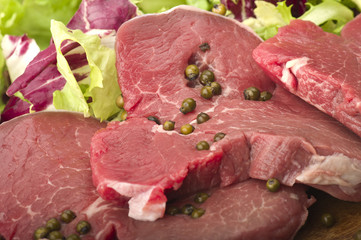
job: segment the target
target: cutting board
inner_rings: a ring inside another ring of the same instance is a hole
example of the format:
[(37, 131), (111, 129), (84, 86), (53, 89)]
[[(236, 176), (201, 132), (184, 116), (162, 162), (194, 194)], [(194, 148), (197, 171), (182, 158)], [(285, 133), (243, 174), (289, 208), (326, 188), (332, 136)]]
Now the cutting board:
[[(361, 203), (357, 203), (342, 201), (334, 198), (325, 193), (311, 188), (310, 192), (317, 200), (317, 202), (309, 208), (309, 216), (305, 224), (296, 235), (295, 240), (352, 240), (354, 233), (361, 229)], [(321, 218), (323, 213), (329, 213), (333, 215), (336, 223), (333, 226), (328, 228), (322, 225)]]

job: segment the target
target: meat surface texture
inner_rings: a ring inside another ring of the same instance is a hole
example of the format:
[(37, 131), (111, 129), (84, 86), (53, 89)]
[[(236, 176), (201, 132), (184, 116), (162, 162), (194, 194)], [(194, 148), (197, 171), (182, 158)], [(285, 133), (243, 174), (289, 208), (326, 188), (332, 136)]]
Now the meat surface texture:
[[(128, 209), (101, 198), (93, 185), (89, 159), (90, 139), (95, 130), (105, 126), (93, 119), (84, 119), (82, 115), (71, 113), (54, 113), (44, 112), (19, 117), (0, 125), (0, 145), (2, 150), (0, 154), (0, 234), (8, 240), (33, 239), (34, 230), (44, 225), (49, 218), (58, 217), (63, 210), (70, 209), (78, 216), (69, 224), (62, 224), (61, 232), (66, 236), (75, 233), (75, 226), (81, 220), (87, 220), (93, 227), (88, 234), (82, 235), (82, 239), (123, 239), (127, 240), (140, 239), (196, 239), (252, 239), (246, 236), (255, 236), (265, 239), (288, 239), (295, 234), (307, 217), (307, 207), (314, 201), (306, 196), (303, 186), (292, 188), (283, 186), (278, 193), (272, 193), (267, 190), (263, 181), (250, 180), (227, 188), (207, 191), (211, 195), (206, 202), (197, 206), (207, 210), (201, 219), (195, 219), (182, 215), (173, 216), (167, 215), (164, 219), (154, 222), (137, 221), (128, 217)], [(171, 203), (175, 206), (181, 206), (186, 203), (193, 203), (193, 198)]]
[[(91, 170), (89, 165), (90, 145), (90, 139), (96, 130), (104, 125), (93, 119), (84, 119), (81, 114), (65, 113), (39, 113), (17, 118), (0, 125), (0, 167), (1, 171), (0, 178), (0, 233), (7, 239), (32, 239), (34, 231), (52, 217), (59, 216), (64, 209), (72, 209), (78, 216), (76, 220), (89, 219), (93, 216), (84, 214), (88, 207), (97, 202), (98, 196), (92, 184), (91, 177)], [(74, 223), (64, 228), (67, 234), (74, 233)], [(102, 222), (103, 218), (96, 221)]]
[[(118, 29), (116, 45), (118, 76), (128, 114), (127, 121), (110, 123), (105, 130), (98, 131), (92, 139), (91, 158), (94, 184), (102, 197), (108, 200), (118, 199), (129, 200), (129, 216), (136, 219), (153, 220), (163, 216), (167, 200), (217, 186), (223, 187), (243, 181), (250, 177), (265, 180), (276, 176), (283, 184), (291, 186), (298, 182), (314, 186), (342, 199), (354, 201), (361, 201), (361, 139), (335, 120), (274, 84), (257, 65), (252, 57), (252, 52), (262, 41), (240, 23), (224, 17), (189, 7), (178, 7), (163, 14), (141, 16), (128, 21)], [(214, 71), (216, 81), (222, 85), (222, 94), (207, 100), (200, 96), (201, 85), (185, 80), (184, 69), (191, 63), (198, 65), (201, 70), (210, 69)], [(270, 101), (244, 101), (243, 90), (251, 86), (274, 93)], [(185, 115), (179, 111), (182, 101), (190, 97), (196, 100), (196, 110)], [(175, 131), (164, 131), (162, 126), (147, 120), (148, 116), (157, 116), (163, 124), (167, 120), (175, 121)], [(179, 134), (180, 126), (191, 122), (195, 129), (193, 133), (186, 135)], [(198, 125), (195, 118), (200, 111), (210, 115), (210, 120)], [(195, 145), (204, 139), (211, 145), (209, 150), (197, 151)], [(222, 140), (214, 143), (213, 138), (218, 131), (227, 134)], [(204, 52), (198, 46), (208, 42), (210, 49)]]
[(254, 50), (254, 57), (256, 61), (270, 76), (275, 82), (281, 85), (291, 92), (317, 108), (333, 117), (357, 134), (361, 137), (361, 116), (360, 112), (361, 108), (361, 82), (360, 78), (361, 74), (360, 63), (361, 50), (360, 46), (361, 38), (361, 18), (359, 17), (346, 25), (341, 37), (330, 33), (324, 32), (321, 28), (310, 22), (299, 20), (292, 21), (290, 25), (280, 29), (277, 35), (261, 44)]

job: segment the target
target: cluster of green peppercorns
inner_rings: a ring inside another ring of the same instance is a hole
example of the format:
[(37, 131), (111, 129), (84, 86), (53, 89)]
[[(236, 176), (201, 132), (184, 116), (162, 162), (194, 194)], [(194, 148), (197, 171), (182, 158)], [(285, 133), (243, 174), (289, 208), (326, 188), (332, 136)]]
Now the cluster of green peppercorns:
[[(192, 218), (194, 219), (199, 218), (205, 214), (205, 209), (196, 207), (192, 204), (188, 203), (179, 208), (179, 207), (174, 206), (168, 206), (166, 210), (166, 213), (173, 216), (177, 214), (183, 214), (188, 215)], [(209, 194), (205, 193), (202, 192), (195, 195), (194, 200), (195, 203), (198, 204), (204, 203), (209, 197)]]
[(59, 218), (61, 220), (58, 220), (58, 218), (54, 218), (56, 217), (50, 219), (46, 222), (45, 226), (42, 226), (36, 229), (34, 232), (33, 238), (36, 240), (37, 239), (41, 239), (46, 238), (50, 240), (57, 239), (76, 240), (80, 240), (80, 235), (83, 235), (88, 233), (91, 229), (91, 225), (86, 221), (79, 221), (77, 225), (76, 226), (76, 231), (78, 234), (72, 234), (66, 237), (61, 233), (61, 231), (62, 223), (67, 224), (71, 222), (76, 218), (76, 214), (73, 211), (69, 210), (64, 210), (61, 214)]
[(200, 94), (203, 98), (207, 99), (211, 99), (214, 95), (219, 95), (222, 93), (222, 89), (221, 85), (217, 82), (215, 81), (215, 77), (213, 72), (209, 70), (204, 70), (200, 75), (200, 71), (197, 65), (193, 64), (191, 64), (186, 67), (185, 72), (185, 76), (189, 81), (193, 81), (197, 79), (199, 76), (199, 83), (203, 86), (201, 89)]
[(245, 100), (263, 101), (266, 101), (271, 99), (272, 98), (272, 94), (271, 93), (267, 91), (263, 91), (261, 92), (258, 88), (254, 87), (250, 87), (246, 89), (245, 88), (244, 93), (243, 91)]

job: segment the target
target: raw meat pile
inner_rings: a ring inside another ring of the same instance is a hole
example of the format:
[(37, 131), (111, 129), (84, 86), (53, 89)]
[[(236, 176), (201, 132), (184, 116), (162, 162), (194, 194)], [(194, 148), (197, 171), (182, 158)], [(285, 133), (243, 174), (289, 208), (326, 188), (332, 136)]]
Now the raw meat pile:
[[(298, 186), (294, 188), (284, 187), (276, 194), (269, 192), (263, 182), (255, 180), (249, 180), (242, 183), (233, 185), (229, 188), (209, 190), (211, 197), (201, 206), (207, 208), (207, 214), (199, 220), (193, 220), (188, 216), (180, 217), (168, 216), (155, 222), (146, 222), (133, 220), (127, 216), (129, 210), (116, 203), (103, 200), (97, 193), (92, 183), (92, 175), (90, 167), (90, 140), (95, 131), (105, 126), (94, 119), (86, 119), (79, 113), (43, 112), (23, 116), (4, 123), (0, 125), (0, 139), (7, 139), (0, 143), (1, 149), (0, 156), (1, 162), (0, 191), (0, 234), (7, 239), (31, 239), (35, 230), (40, 226), (44, 226), (47, 220), (53, 217), (58, 217), (62, 211), (69, 209), (76, 213), (77, 217), (69, 224), (62, 224), (62, 233), (66, 236), (75, 233), (75, 226), (81, 220), (86, 220), (91, 224), (92, 230), (81, 239), (155, 239), (175, 239), (180, 236), (187, 239), (211, 239), (238, 238), (249, 239), (249, 236), (266, 237), (281, 239), (291, 238), (304, 222), (307, 216), (307, 207), (314, 201), (306, 196), (303, 186)], [(186, 199), (172, 204), (180, 206), (193, 200)]]
[[(128, 113), (128, 121), (110, 123), (106, 129), (95, 134), (92, 141), (92, 156), (91, 160), (94, 182), (100, 195), (106, 199), (129, 199), (129, 216), (142, 220), (154, 220), (163, 216), (167, 199), (183, 194), (190, 194), (216, 186), (223, 187), (251, 178), (267, 180), (274, 177), (290, 187), (297, 182), (307, 184), (323, 190), (341, 199), (355, 201), (361, 201), (361, 158), (361, 139), (336, 121), (271, 82), (251, 57), (253, 49), (261, 43), (258, 37), (236, 21), (187, 7), (179, 7), (166, 14), (143, 16), (127, 22), (118, 30), (116, 48), (119, 80)], [(222, 94), (207, 101), (200, 96), (201, 85), (191, 86), (184, 75), (184, 70), (189, 63), (197, 64), (202, 70), (209, 69), (214, 71), (216, 80), (223, 88)], [(272, 92), (272, 99), (264, 102), (244, 100), (243, 91), (252, 86)], [(198, 104), (192, 113), (183, 114), (179, 111), (184, 98), (194, 98)], [(162, 126), (146, 119), (150, 116), (156, 116), (162, 123), (168, 120), (175, 121), (175, 131), (164, 131)], [(194, 132), (186, 136), (179, 133), (180, 126), (191, 122), (195, 128)], [(198, 151), (194, 146), (203, 139), (212, 145), (209, 151)], [(199, 125), (195, 121), (196, 117), (201, 111), (210, 115), (210, 120)], [(218, 142), (213, 142), (213, 136), (219, 132), (225, 133), (226, 137)], [(198, 47), (207, 42), (211, 49), (203, 52)]]
[[(74, 232), (78, 220), (87, 220), (93, 228), (81, 239), (292, 239), (306, 220), (308, 213), (307, 209), (315, 200), (306, 194), (307, 185), (323, 190), (342, 200), (361, 201), (361, 138), (335, 120), (273, 82), (280, 83), (293, 93), (302, 97), (297, 91), (298, 73), (320, 68), (309, 63), (312, 56), (285, 57), (288, 48), (278, 48), (280, 55), (272, 55), (272, 49), (287, 40), (287, 34), (306, 25), (315, 31), (297, 31), (299, 39), (306, 40), (320, 34), (319, 29), (305, 22), (296, 21), (280, 30), (280, 35), (263, 43), (251, 30), (234, 20), (190, 7), (181, 6), (165, 13), (136, 17), (124, 23), (118, 30), (116, 44), (118, 80), (122, 90), (128, 117), (126, 121), (105, 123), (73, 113), (61, 112), (47, 112), (25, 115), (0, 124), (0, 207), (0, 234), (7, 239), (31, 239), (36, 228), (43, 226), (48, 219), (58, 216), (63, 210), (70, 209), (78, 215), (70, 224), (61, 224), (65, 237)], [(197, 81), (191, 82), (185, 78), (184, 71), (189, 64), (197, 64), (201, 72), (207, 69), (214, 71), (216, 81), (222, 86), (222, 93), (207, 100), (200, 96), (201, 85)], [(182, 214), (174, 216), (165, 214), (166, 207), (181, 207), (190, 202), (206, 211), (198, 220)], [(335, 46), (341, 48), (347, 45), (357, 53), (357, 38), (347, 37), (352, 29), (359, 28), (360, 17), (344, 28), (343, 38), (335, 37)], [(273, 97), (266, 101), (244, 100), (243, 92), (248, 86), (272, 93)], [(184, 98), (192, 98), (197, 101), (195, 110), (186, 114), (179, 111)], [(283, 184), (277, 192), (267, 190), (265, 180), (276, 177)], [(175, 130), (168, 131), (153, 121), (147, 119), (155, 116), (163, 123), (168, 120), (175, 121)], [(202, 204), (193, 203), (194, 195), (200, 192), (209, 193), (209, 198)], [(338, 94), (345, 89), (352, 89), (355, 79), (351, 78), (338, 86)], [(179, 134), (181, 126), (188, 123), (194, 125), (194, 131), (188, 135)], [(200, 112), (209, 114), (210, 119), (201, 125), (195, 119)], [(195, 146), (200, 141), (208, 141), (211, 149), (199, 151)], [(220, 132), (226, 134), (222, 140), (214, 141), (214, 135)], [(199, 46), (206, 43), (211, 47), (204, 51)], [(361, 61), (354, 53), (349, 61)], [(341, 69), (330, 76), (339, 76), (345, 70)], [(356, 105), (348, 105), (344, 108), (358, 106), (356, 97), (352, 97)], [(312, 89), (326, 89), (314, 83)], [(322, 100), (322, 91), (317, 91), (317, 96)], [(319, 72), (311, 71), (318, 76), (325, 76)], [(282, 66), (271, 64), (280, 61)], [(326, 37), (321, 34), (320, 38), (323, 42)], [(350, 99), (338, 98), (345, 102)]]

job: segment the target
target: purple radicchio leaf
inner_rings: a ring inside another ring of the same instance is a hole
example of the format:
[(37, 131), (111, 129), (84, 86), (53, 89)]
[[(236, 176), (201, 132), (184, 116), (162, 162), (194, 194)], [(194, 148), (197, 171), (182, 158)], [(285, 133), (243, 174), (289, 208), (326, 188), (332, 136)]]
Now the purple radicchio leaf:
[(97, 0), (93, 1), (82, 1), (78, 10), (68, 24), (67, 27), (71, 29), (79, 29), (84, 32), (88, 31), (92, 29), (112, 29), (117, 30), (122, 23), (130, 19), (136, 15), (136, 6), (132, 4), (127, 0)]
[[(9, 87), (6, 93), (10, 98), (4, 109), (4, 110), (1, 116), (1, 121), (6, 121), (16, 117), (30, 112), (31, 103), (30, 104), (13, 95), (18, 91), (29, 101), (33, 104), (32, 110), (38, 111), (45, 110), (48, 106), (52, 104), (52, 93), (56, 90), (60, 90), (65, 86), (66, 81), (58, 71), (56, 65), (56, 54), (55, 45), (51, 44), (48, 48), (40, 52), (28, 65), (24, 73), (15, 80)], [(62, 51), (64, 55), (79, 44), (73, 43), (68, 41), (62, 45)]]
[(222, 2), (226, 7), (227, 9), (231, 11), (237, 20), (241, 22), (250, 17), (254, 17), (255, 16), (253, 10), (254, 10), (256, 6), (255, 4), (255, 0), (244, 0), (246, 1), (238, 0), (221, 0), (221, 4)]
[(24, 73), (26, 67), (29, 63), (40, 51), (39, 47), (34, 40), (27, 37), (27, 35), (17, 36), (5, 35), (2, 40), (1, 45), (2, 50), (3, 48), (3, 53), (5, 58), (11, 81), (13, 81), (19, 76)]
[[(256, 9), (255, 0), (243, 0), (245, 1), (237, 0), (221, 0), (221, 1), (227, 8), (229, 10), (234, 14), (236, 20), (241, 21), (241, 22), (250, 17), (255, 17), (254, 12), (255, 7)], [(286, 0), (286, 5), (288, 6), (293, 5), (291, 9), (292, 15), (296, 18), (300, 16), (305, 12), (306, 8), (306, 0)], [(264, 0), (271, 3), (275, 5), (278, 3), (276, 2), (282, 2), (282, 0)]]
[[(53, 96), (53, 92), (57, 90), (62, 90), (65, 85), (66, 81), (57, 69), (56, 64), (56, 51), (55, 46), (52, 42), (48, 48), (40, 52), (29, 64), (26, 68), (24, 73), (21, 75), (11, 84), (6, 93), (10, 98), (1, 116), (1, 121), (6, 121), (32, 111), (40, 111), (52, 108)], [(102, 44), (109, 47), (114, 47), (115, 37), (115, 32), (120, 26), (123, 23), (136, 15), (136, 7), (127, 0), (83, 0), (78, 10), (68, 24), (67, 27), (71, 29), (79, 29), (90, 34), (98, 34), (102, 39)], [(72, 70), (82, 67), (87, 64), (87, 62), (85, 54), (79, 54), (79, 51), (74, 54), (72, 50), (79, 48), (79, 44), (69, 41), (64, 41), (61, 47), (62, 52), (66, 58)], [(13, 95), (19, 91), (32, 105)], [(75, 78), (79, 81), (87, 76), (74, 74)], [(106, 29), (102, 31), (96, 29)]]

